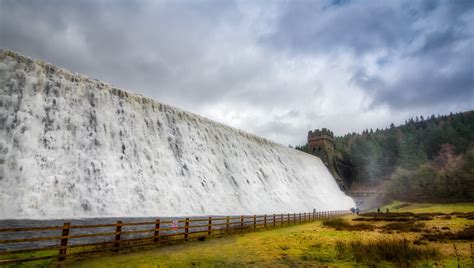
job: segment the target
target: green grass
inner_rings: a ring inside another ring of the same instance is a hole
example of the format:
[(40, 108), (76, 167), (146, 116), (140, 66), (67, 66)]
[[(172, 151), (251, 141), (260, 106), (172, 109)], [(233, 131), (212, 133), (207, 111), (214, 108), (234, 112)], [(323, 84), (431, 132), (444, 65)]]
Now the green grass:
[(423, 203), (413, 203), (407, 202), (395, 201), (385, 206), (381, 207), (381, 212), (385, 212), (387, 207), (392, 212), (403, 212), (426, 213), (443, 213), (464, 212), (474, 212), (474, 203), (449, 203), (445, 204)]
[[(381, 241), (406, 240), (416, 249), (425, 252), (436, 251), (440, 255), (435, 259), (412, 260), (419, 267), (432, 267), (438, 265), (449, 267), (456, 267), (457, 262), (452, 242), (456, 242), (457, 252), (461, 257), (461, 264), (467, 266), (471, 265), (470, 241), (441, 241), (432, 242), (424, 240), (420, 245), (412, 242), (422, 239), (422, 232), (417, 232), (393, 230), (389, 232), (388, 228), (384, 228), (389, 222), (352, 221), (356, 216), (349, 215), (337, 220), (325, 221), (325, 225), (320, 221), (274, 229), (265, 230), (226, 237), (209, 239), (130, 252), (106, 253), (75, 260), (69, 258), (65, 266), (74, 267), (186, 267), (192, 266), (201, 267), (297, 267), (301, 266), (314, 267), (323, 266), (336, 267), (367, 267), (375, 262), (369, 260), (361, 261), (354, 252), (341, 253), (342, 244), (351, 247), (350, 245), (377, 245)], [(389, 205), (392, 212), (440, 212), (445, 213), (474, 211), (474, 203), (464, 204), (418, 204), (395, 202)], [(427, 230), (436, 228), (449, 227), (449, 232), (458, 232), (473, 224), (474, 220), (454, 216), (450, 219), (438, 216), (428, 221), (416, 221), (424, 224), (423, 229)], [(396, 263), (381, 258), (377, 261), (377, 267), (397, 267)], [(361, 223), (372, 226), (374, 229), (361, 230), (353, 226)]]
[(343, 261), (336, 259), (335, 243), (339, 240), (361, 239), (362, 235), (358, 232), (338, 231), (321, 227), (321, 222), (316, 222), (258, 232), (198, 242), (169, 246), (143, 252), (138, 252), (121, 255), (105, 256), (79, 261), (71, 264), (72, 267), (114, 267), (121, 264), (148, 265), (165, 263), (167, 267), (197, 266), (206, 267), (224, 266), (229, 267), (251, 266), (260, 267), (281, 267), (309, 265), (333, 265), (337, 263), (340, 267), (350, 267), (354, 264), (351, 260)]
[(441, 255), (439, 251), (436, 249), (425, 247), (413, 246), (408, 240), (392, 238), (392, 239), (379, 240), (367, 242), (357, 241), (353, 241), (349, 243), (337, 242), (336, 247), (339, 256), (350, 255), (359, 263), (371, 265), (376, 265), (381, 262), (386, 261), (400, 266), (407, 267), (420, 260), (438, 259)]

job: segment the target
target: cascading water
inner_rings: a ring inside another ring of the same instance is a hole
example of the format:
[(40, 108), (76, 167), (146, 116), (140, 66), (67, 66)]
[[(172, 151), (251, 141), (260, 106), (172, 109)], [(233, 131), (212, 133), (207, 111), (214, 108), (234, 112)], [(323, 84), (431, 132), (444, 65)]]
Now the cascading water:
[(334, 179), (319, 158), (181, 110), (56, 67), (44, 62), (30, 59), (9, 51), (0, 51), (0, 219), (37, 218), (71, 218), (117, 216), (166, 216), (224, 214), (256, 214), (324, 210), (347, 209), (354, 205), (353, 200), (340, 191)]

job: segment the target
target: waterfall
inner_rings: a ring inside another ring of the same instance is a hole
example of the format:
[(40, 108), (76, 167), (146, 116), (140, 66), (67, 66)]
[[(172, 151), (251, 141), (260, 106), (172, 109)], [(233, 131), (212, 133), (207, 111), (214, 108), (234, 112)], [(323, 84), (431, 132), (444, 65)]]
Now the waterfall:
[(31, 59), (10, 51), (0, 51), (0, 219), (36, 218), (62, 218), (148, 216), (166, 216), (275, 213), (346, 209), (354, 206), (354, 202), (341, 191), (332, 176), (319, 158), (211, 120), (57, 67), (39, 60)]

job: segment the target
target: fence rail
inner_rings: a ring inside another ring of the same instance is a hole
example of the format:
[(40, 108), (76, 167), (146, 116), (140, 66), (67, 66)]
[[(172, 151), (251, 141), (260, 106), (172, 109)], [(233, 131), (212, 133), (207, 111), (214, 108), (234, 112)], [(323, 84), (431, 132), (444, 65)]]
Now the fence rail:
[[(6, 245), (7, 249), (0, 250), (0, 265), (12, 264), (49, 259), (57, 259), (60, 263), (68, 257), (82, 255), (109, 250), (117, 252), (122, 249), (193, 240), (213, 236), (219, 236), (238, 232), (251, 231), (259, 229), (274, 228), (348, 214), (348, 210), (342, 211), (330, 211), (276, 214), (206, 217), (202, 218), (182, 218), (175, 220), (162, 220), (158, 218), (154, 221), (138, 222), (124, 222), (120, 220), (109, 224), (71, 225), (69, 221), (60, 226), (30, 227), (8, 228), (0, 229), (0, 233), (4, 236), (6, 232), (9, 239), (0, 240), (0, 246)], [(56, 245), (38, 246), (39, 241), (57, 241)], [(43, 232), (57, 232), (49, 236)], [(17, 245), (12, 249), (8, 249), (9, 245)], [(86, 240), (100, 238), (100, 241)], [(104, 232), (105, 228), (110, 229)]]

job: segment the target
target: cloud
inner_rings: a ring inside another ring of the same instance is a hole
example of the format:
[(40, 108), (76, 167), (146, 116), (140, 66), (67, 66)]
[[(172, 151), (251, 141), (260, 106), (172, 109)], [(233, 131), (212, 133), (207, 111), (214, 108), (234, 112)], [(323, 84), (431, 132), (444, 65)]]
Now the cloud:
[(230, 125), (271, 139), (284, 144), (303, 144), (309, 129), (329, 127), (339, 135), (368, 128), (383, 128), (391, 122), (400, 123), (412, 115), (454, 112), (473, 108), (473, 8), (472, 1), (385, 1), (381, 2), (353, 1), (173, 1), (61, 1), (5, 0), (0, 2), (0, 47), (14, 50), (93, 77)]
[(422, 1), (346, 2), (337, 4), (318, 1), (309, 4), (305, 2), (289, 3), (286, 7), (286, 12), (280, 17), (275, 33), (264, 39), (264, 43), (276, 50), (284, 50), (290, 54), (321, 55), (336, 55), (340, 53), (351, 53), (351, 61), (359, 63), (349, 67), (353, 76), (352, 83), (373, 97), (373, 106), (386, 104), (393, 110), (449, 105), (458, 109), (465, 109), (473, 106), (474, 78), (473, 62), (474, 58), (474, 28), (472, 22), (474, 14), (474, 5), (472, 1)]

